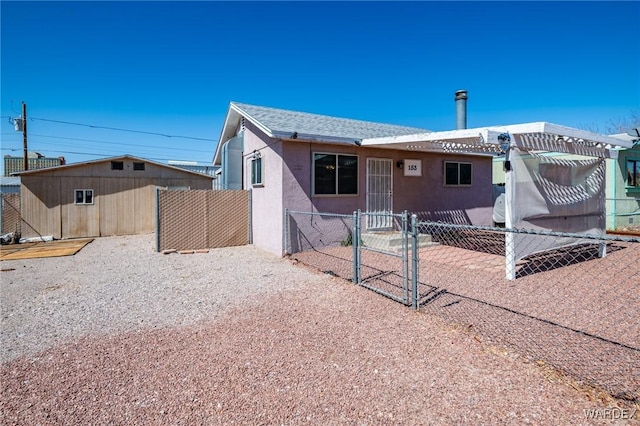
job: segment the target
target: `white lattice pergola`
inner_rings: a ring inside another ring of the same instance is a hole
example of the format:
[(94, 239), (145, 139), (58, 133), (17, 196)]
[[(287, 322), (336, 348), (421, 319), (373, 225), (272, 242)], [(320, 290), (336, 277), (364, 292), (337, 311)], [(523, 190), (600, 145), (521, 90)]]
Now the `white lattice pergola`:
[[(592, 161), (562, 161), (544, 160), (550, 168), (554, 166), (587, 170), (591, 176), (580, 185), (559, 185), (541, 176), (537, 171), (525, 171), (526, 165), (521, 153), (526, 153), (532, 158), (543, 152), (573, 154), (598, 159), (617, 158), (619, 148), (632, 148), (633, 142), (577, 129), (544, 122), (477, 128), (390, 137), (365, 139), (361, 141), (362, 146), (366, 146), (418, 152), (461, 153), (483, 155), (504, 155), (510, 171), (505, 174), (505, 226), (512, 230), (528, 212), (529, 206), (517, 205), (517, 199), (523, 205), (522, 198), (516, 191), (516, 186), (523, 188), (528, 183), (527, 191), (535, 191), (533, 180), (545, 189), (528, 199), (543, 199), (554, 209), (570, 208), (587, 204), (589, 196), (604, 196), (604, 162), (598, 165)], [(506, 278), (515, 279), (516, 261), (529, 253), (517, 246), (516, 234), (507, 231), (505, 238), (506, 250)], [(604, 234), (605, 230), (593, 228), (594, 205), (603, 210), (594, 213), (604, 214), (604, 206), (593, 202), (585, 211), (591, 209), (589, 213), (575, 216), (590, 225), (582, 228)], [(540, 228), (555, 231), (552, 219), (549, 225)], [(567, 245), (567, 239), (556, 242), (556, 246)], [(601, 245), (601, 255), (605, 256), (604, 245)], [(519, 170), (514, 174), (513, 166)], [(547, 249), (555, 248), (551, 244)]]
[(373, 146), (382, 148), (403, 149), (410, 151), (429, 151), (459, 153), (504, 154), (509, 147), (517, 147), (523, 150), (530, 150), (565, 153), (604, 158), (618, 158), (616, 149), (632, 147), (634, 143), (612, 137), (545, 122), (535, 122), (522, 124), (465, 129), (390, 137), (374, 138), (362, 140), (362, 146)]

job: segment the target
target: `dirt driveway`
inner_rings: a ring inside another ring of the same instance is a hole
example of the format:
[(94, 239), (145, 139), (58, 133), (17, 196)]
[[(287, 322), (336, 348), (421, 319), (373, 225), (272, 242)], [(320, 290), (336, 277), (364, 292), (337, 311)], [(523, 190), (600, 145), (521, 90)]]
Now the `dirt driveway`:
[(153, 235), (97, 239), (74, 256), (64, 258), (3, 261), (0, 286), (2, 355), (0, 415), (1, 424), (472, 424), (597, 424), (614, 417), (623, 422), (640, 423), (634, 407), (615, 407), (615, 402), (594, 390), (584, 389), (541, 364), (529, 363), (515, 353), (490, 345), (464, 330), (446, 325), (441, 319), (424, 312), (416, 313), (397, 303), (338, 278), (313, 272), (249, 246), (214, 250), (206, 254), (164, 255), (153, 252)]

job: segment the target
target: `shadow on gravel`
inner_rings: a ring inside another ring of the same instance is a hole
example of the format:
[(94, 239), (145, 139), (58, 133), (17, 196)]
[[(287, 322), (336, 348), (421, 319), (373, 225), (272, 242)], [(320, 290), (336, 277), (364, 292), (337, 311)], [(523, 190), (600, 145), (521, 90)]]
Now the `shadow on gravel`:
[(422, 311), (435, 315), (449, 322), (463, 326), (472, 333), (494, 344), (514, 351), (533, 361), (542, 361), (557, 370), (587, 385), (603, 389), (615, 398), (635, 403), (640, 402), (640, 373), (637, 368), (640, 363), (640, 348), (635, 347), (547, 320), (478, 299), (420, 283), (422, 290), (419, 305)]
[[(597, 244), (583, 244), (585, 245), (574, 246), (566, 248), (562, 248), (551, 251), (538, 254), (534, 254), (526, 257), (523, 264), (518, 270), (516, 274), (516, 278), (521, 278), (527, 276), (573, 265), (584, 262), (600, 259), (599, 254), (599, 248)], [(606, 250), (607, 254), (610, 254), (626, 248), (616, 244), (607, 244)]]

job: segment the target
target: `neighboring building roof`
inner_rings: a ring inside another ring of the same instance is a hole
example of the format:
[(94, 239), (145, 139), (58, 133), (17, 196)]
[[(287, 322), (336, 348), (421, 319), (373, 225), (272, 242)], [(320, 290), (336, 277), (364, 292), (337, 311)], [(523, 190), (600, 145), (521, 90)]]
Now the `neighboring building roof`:
[(427, 129), (343, 118), (246, 104), (231, 101), (214, 159), (214, 164), (219, 164), (221, 147), (225, 142), (234, 136), (242, 118), (249, 121), (271, 137), (283, 139), (296, 139), (306, 141), (341, 143), (354, 143), (366, 138), (387, 137), (429, 132)]
[[(616, 134), (610, 135), (608, 136), (630, 142), (635, 146), (636, 145), (640, 142), (640, 136), (632, 136), (631, 134), (627, 133), (619, 133), (621, 134)], [(639, 131), (638, 129), (634, 129), (635, 131)]]
[(13, 176), (9, 177), (0, 177), (0, 186), (6, 187), (9, 186), (20, 186), (21, 182), (21, 181), (20, 177), (16, 177)]
[(17, 176), (30, 175), (47, 172), (54, 170), (60, 170), (77, 167), (83, 167), (89, 165), (107, 162), (127, 159), (130, 160), (144, 162), (158, 166), (179, 171), (185, 173), (196, 175), (200, 177), (205, 177), (210, 179), (214, 178), (205, 174), (199, 173), (181, 168), (141, 158), (128, 155), (119, 156), (106, 158), (84, 162), (80, 162), (34, 170), (29, 170), (13, 174)]
[(218, 171), (222, 167), (211, 164), (201, 164), (196, 162), (192, 162), (180, 161), (169, 160), (168, 163), (171, 166), (204, 174), (215, 177)]
[[(34, 152), (29, 152), (27, 157), (28, 161), (28, 169), (33, 170), (62, 165), (66, 163), (63, 157), (45, 157), (41, 154)], [(4, 160), (4, 176), (10, 176), (16, 173), (24, 171), (24, 156), (17, 157), (5, 155)]]

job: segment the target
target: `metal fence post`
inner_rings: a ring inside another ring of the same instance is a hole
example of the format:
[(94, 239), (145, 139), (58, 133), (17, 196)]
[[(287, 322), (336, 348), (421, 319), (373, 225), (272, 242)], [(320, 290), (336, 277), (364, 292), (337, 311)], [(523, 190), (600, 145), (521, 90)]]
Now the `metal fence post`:
[(159, 252), (160, 250), (160, 242), (161, 244), (160, 237), (160, 228), (161, 230), (160, 223), (160, 188), (156, 186), (156, 195), (155, 199), (156, 203), (155, 209), (156, 223), (156, 251)]
[(248, 210), (249, 222), (248, 226), (249, 230), (249, 237), (248, 235), (249, 244), (253, 245), (253, 214), (252, 207), (253, 209), (252, 202), (252, 189), (249, 189), (248, 194)]
[(358, 283), (358, 263), (357, 259), (358, 255), (359, 237), (357, 230), (358, 215), (355, 210), (352, 215), (352, 229), (353, 229), (351, 238), (352, 242), (353, 264), (353, 275), (352, 282)]
[(412, 213), (411, 218), (411, 226), (412, 248), (412, 308), (417, 311), (418, 307), (418, 278), (419, 274), (418, 263), (419, 259), (418, 254), (418, 238), (417, 215)]
[(356, 266), (356, 282), (359, 286), (361, 283), (361, 267), (362, 263), (361, 254), (361, 246), (360, 242), (362, 241), (361, 236), (361, 211), (359, 208), (356, 213), (356, 222), (355, 233), (354, 237), (357, 241), (356, 246), (357, 247), (356, 252), (356, 256), (355, 260)]
[(410, 304), (409, 291), (409, 281), (408, 274), (409, 276), (408, 257), (408, 211), (404, 210), (402, 214), (402, 253), (403, 275), (403, 283), (405, 294), (405, 304)]
[(285, 207), (284, 211), (283, 224), (283, 246), (284, 244), (283, 250), (284, 254), (291, 254), (289, 248), (289, 209)]

